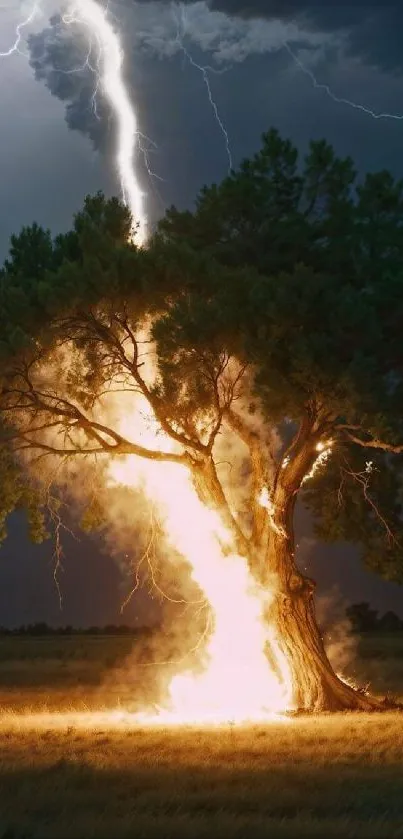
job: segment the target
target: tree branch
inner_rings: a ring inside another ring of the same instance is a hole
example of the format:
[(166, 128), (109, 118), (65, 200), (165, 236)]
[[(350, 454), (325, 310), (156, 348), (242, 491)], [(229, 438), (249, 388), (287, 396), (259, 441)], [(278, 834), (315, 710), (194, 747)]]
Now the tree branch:
[(342, 495), (342, 488), (344, 481), (344, 476), (347, 475), (362, 486), (363, 494), (365, 499), (384, 528), (387, 534), (390, 543), (394, 543), (396, 546), (401, 547), (393, 532), (375, 502), (371, 497), (369, 493), (369, 489), (370, 477), (374, 469), (373, 465), (371, 461), (366, 464), (366, 469), (360, 472), (355, 472), (345, 458), (348, 468), (340, 466), (341, 480), (338, 492), (338, 497), (339, 505), (341, 505)]
[(364, 448), (371, 448), (380, 450), (392, 453), (399, 454), (403, 452), (403, 445), (396, 445), (390, 444), (380, 440), (372, 439), (367, 441), (363, 440), (356, 435), (347, 430), (348, 427), (344, 427), (346, 432), (346, 436), (350, 442), (352, 442)]
[(113, 346), (121, 363), (131, 374), (141, 392), (152, 408), (155, 416), (163, 431), (170, 437), (184, 447), (192, 449), (199, 453), (207, 453), (206, 446), (197, 440), (175, 430), (168, 420), (161, 401), (149, 388), (139, 372), (138, 351), (138, 342), (129, 324), (127, 319), (114, 317), (120, 328), (125, 329), (133, 347), (133, 358), (131, 359), (127, 356), (121, 341), (115, 334), (111, 328), (99, 322), (92, 312), (88, 317), (95, 331), (103, 342)]
[(51, 454), (68, 457), (81, 455), (85, 456), (97, 454), (120, 455), (135, 455), (142, 458), (155, 461), (176, 463), (191, 468), (192, 464), (192, 460), (186, 452), (181, 454), (150, 450), (124, 440), (120, 443), (113, 446), (101, 446), (88, 449), (88, 448), (73, 447), (69, 449), (65, 448), (60, 448), (39, 441), (31, 440), (22, 433), (18, 439), (22, 441), (22, 445), (15, 447), (15, 451), (27, 451), (39, 450)]
[(199, 463), (193, 462), (191, 466), (195, 481), (199, 489), (199, 497), (206, 501), (203, 497), (207, 491), (209, 498), (220, 512), (224, 522), (230, 532), (234, 535), (238, 552), (248, 558), (250, 546), (249, 541), (232, 512), (221, 483), (218, 477), (215, 464), (211, 457)]

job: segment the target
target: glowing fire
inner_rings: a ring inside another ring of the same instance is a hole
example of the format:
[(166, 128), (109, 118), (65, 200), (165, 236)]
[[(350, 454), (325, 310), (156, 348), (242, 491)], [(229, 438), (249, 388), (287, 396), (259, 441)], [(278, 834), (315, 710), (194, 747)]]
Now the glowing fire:
[[(200, 674), (185, 672), (174, 675), (169, 688), (169, 706), (152, 717), (148, 714), (140, 715), (141, 719), (170, 722), (243, 722), (267, 719), (269, 715), (290, 707), (290, 681), (288, 669), (273, 630), (263, 618), (270, 599), (270, 592), (260, 590), (251, 576), (245, 559), (231, 551), (232, 537), (223, 525), (218, 514), (201, 502), (193, 486), (190, 473), (185, 467), (174, 463), (158, 463), (130, 456), (113, 460), (109, 468), (109, 483), (141, 488), (153, 504), (157, 504), (167, 537), (173, 547), (189, 561), (192, 576), (208, 602), (212, 616), (212, 630), (203, 650), (207, 668)], [(136, 396), (130, 411), (119, 402), (120, 432), (130, 439), (155, 450), (176, 451), (176, 444), (161, 431), (146, 400)], [(266, 653), (268, 645), (275, 665), (271, 668)]]
[[(3, 712), (0, 716), (0, 729), (2, 733), (13, 731), (61, 731), (67, 734), (73, 729), (84, 732), (119, 731), (135, 727), (140, 729), (166, 727), (167, 721), (173, 726), (181, 727), (187, 723), (178, 716), (171, 715), (168, 719), (163, 714), (155, 718), (150, 715), (136, 715), (120, 710), (105, 710), (101, 711), (68, 711), (64, 712), (46, 711), (32, 712), (28, 711), (18, 712)], [(222, 729), (222, 720), (209, 720), (196, 721), (199, 727), (205, 729), (214, 728), (219, 725)], [(274, 722), (292, 722), (292, 718), (278, 715)], [(250, 722), (253, 727), (258, 721), (254, 721)], [(189, 725), (194, 726), (194, 721), (190, 721)], [(232, 725), (231, 720), (227, 720), (228, 725)]]
[(333, 444), (333, 440), (328, 440), (327, 443), (320, 441), (316, 444), (316, 449), (319, 453), (312, 466), (310, 470), (304, 477), (300, 485), (302, 485), (311, 479), (316, 473), (326, 462), (329, 458), (332, 452)]

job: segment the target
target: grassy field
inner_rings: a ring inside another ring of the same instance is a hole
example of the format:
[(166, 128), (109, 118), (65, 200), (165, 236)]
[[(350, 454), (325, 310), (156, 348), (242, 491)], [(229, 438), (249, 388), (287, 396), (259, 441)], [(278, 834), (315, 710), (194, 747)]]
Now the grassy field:
[[(131, 638), (0, 638), (0, 839), (67, 839), (119, 837), (138, 839), (200, 839), (204, 837), (268, 837), (403, 837), (403, 720), (399, 714), (308, 717), (250, 727), (148, 729), (126, 724), (125, 718), (87, 715), (86, 709), (116, 707), (121, 687), (113, 675), (127, 659), (134, 642)], [(350, 674), (372, 684), (377, 693), (387, 691), (403, 697), (403, 638), (378, 637), (362, 639)], [(132, 693), (144, 688), (142, 673), (133, 678)]]

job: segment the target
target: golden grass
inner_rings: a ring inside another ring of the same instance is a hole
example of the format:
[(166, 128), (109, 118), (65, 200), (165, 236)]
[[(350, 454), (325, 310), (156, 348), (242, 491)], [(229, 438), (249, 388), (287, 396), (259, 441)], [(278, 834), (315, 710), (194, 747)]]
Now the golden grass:
[[(113, 836), (119, 839), (242, 839), (282, 839), (286, 837), (336, 837), (364, 839), (403, 837), (403, 715), (394, 713), (378, 715), (344, 715), (298, 718), (255, 726), (142, 728), (129, 718), (109, 717), (107, 709), (116, 706), (119, 689), (112, 690), (113, 678), (108, 680), (109, 693), (101, 685), (107, 667), (127, 654), (127, 647), (116, 640), (115, 654), (110, 638), (106, 645), (83, 642), (19, 641), (12, 639), (0, 653), (0, 839), (106, 839)], [(380, 686), (385, 679), (396, 694), (402, 696), (401, 669), (403, 645), (376, 640), (379, 650), (372, 655), (369, 640), (365, 655), (355, 663), (364, 678), (371, 668)], [(106, 708), (104, 716), (86, 715), (85, 708)]]
[(74, 722), (73, 716), (53, 728), (41, 724), (41, 717), (27, 725), (20, 717), (6, 714), (0, 722), (0, 837), (79, 839), (83, 837), (134, 837), (138, 839), (197, 839), (215, 837), (399, 837), (403, 836), (401, 813), (403, 793), (403, 723), (397, 714), (304, 718), (252, 727), (188, 728), (144, 728), (99, 722), (90, 728)]

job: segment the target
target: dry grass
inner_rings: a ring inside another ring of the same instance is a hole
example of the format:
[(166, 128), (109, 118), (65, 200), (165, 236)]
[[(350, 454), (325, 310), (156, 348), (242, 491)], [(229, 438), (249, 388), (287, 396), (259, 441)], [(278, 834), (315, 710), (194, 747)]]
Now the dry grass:
[(226, 727), (218, 730), (110, 728), (105, 724), (90, 730), (69, 725), (56, 729), (20, 727), (17, 720), (6, 718), (1, 727), (2, 747), (0, 763), (0, 835), (10, 837), (61, 837), (132, 837), (148, 839), (219, 837), (284, 837), (303, 836), (360, 837), (403, 836), (401, 807), (403, 792), (403, 727), (400, 718), (389, 714), (379, 718), (372, 716), (307, 719), (243, 729)]
[[(116, 721), (97, 720), (90, 726), (84, 716), (54, 716), (52, 725), (40, 714), (33, 718), (4, 712), (0, 720), (0, 838), (5, 839), (101, 839), (112, 836), (138, 839), (180, 839), (264, 837), (274, 839), (285, 837), (403, 837), (402, 811), (403, 791), (403, 719), (399, 714), (310, 717), (252, 727), (146, 729)], [(81, 707), (86, 696), (96, 696), (107, 656), (111, 657), (112, 639), (98, 640), (97, 655), (89, 640), (76, 639), (69, 649), (73, 666), (61, 667), (67, 639), (57, 640), (63, 654), (59, 655), (50, 642), (11, 639), (8, 652), (0, 651), (0, 698), (3, 708), (23, 708), (30, 704), (36, 714), (44, 705), (44, 696), (53, 712), (72, 706)], [(378, 672), (400, 673), (403, 647), (382, 640), (379, 656), (369, 654), (358, 661), (365, 677), (365, 663)], [(115, 638), (116, 662), (126, 653)], [(402, 694), (402, 683), (389, 678), (395, 693)], [(49, 679), (60, 669), (65, 675), (55, 678), (53, 688)], [(72, 655), (80, 643), (82, 655)], [(111, 707), (113, 695), (104, 701)]]

